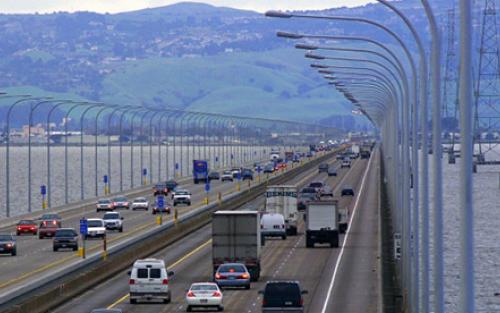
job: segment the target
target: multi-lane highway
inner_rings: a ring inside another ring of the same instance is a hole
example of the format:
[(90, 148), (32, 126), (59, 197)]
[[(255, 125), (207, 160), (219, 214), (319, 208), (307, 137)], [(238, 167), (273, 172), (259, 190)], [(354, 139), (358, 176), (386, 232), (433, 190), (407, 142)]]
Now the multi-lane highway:
[[(31, 283), (36, 279), (42, 279), (50, 276), (53, 272), (77, 262), (81, 259), (75, 252), (68, 250), (62, 250), (58, 252), (53, 252), (51, 239), (40, 239), (36, 236), (24, 235), (17, 238), (17, 257), (4, 256), (0, 257), (0, 296)], [(107, 242), (108, 248), (130, 238), (141, 234), (157, 226), (156, 221), (156, 216), (149, 211), (134, 211), (121, 209), (121, 213), (124, 218), (124, 229), (123, 233), (108, 231)], [(63, 227), (72, 227), (79, 231), (79, 220), (83, 217), (90, 218), (103, 216), (103, 212), (97, 213), (94, 205), (86, 205), (81, 208), (61, 213)], [(192, 206), (180, 205), (176, 206), (179, 216), (193, 209), (203, 206), (206, 193), (203, 184), (194, 185), (191, 179), (185, 181), (180, 186), (192, 192)], [(215, 201), (218, 193), (226, 195), (237, 191), (238, 181), (231, 182), (212, 181), (210, 193), (211, 202)], [(91, 239), (86, 242), (87, 254), (95, 253), (103, 250), (103, 239)], [(151, 189), (145, 193), (135, 195), (147, 196), (151, 204), (155, 204)], [(0, 228), (0, 232), (15, 232), (15, 226)], [(248, 181), (242, 181), (239, 186), (242, 191), (248, 188)], [(173, 214), (164, 215), (164, 222), (173, 219)], [(265, 179), (266, 175), (262, 174), (259, 179)], [(257, 183), (257, 176), (253, 183)], [(166, 198), (171, 203), (170, 197)]]
[[(224, 304), (226, 312), (260, 312), (261, 299), (256, 291), (263, 288), (266, 281), (275, 279), (298, 280), (309, 293), (305, 298), (305, 305), (308, 312), (379, 312), (380, 293), (378, 275), (378, 200), (377, 193), (378, 161), (376, 153), (370, 162), (358, 159), (353, 164), (352, 169), (341, 169), (337, 177), (328, 177), (324, 174), (318, 174), (316, 169), (297, 176), (289, 183), (301, 186), (315, 179), (322, 179), (335, 188), (336, 195), (340, 195), (340, 189), (345, 184), (353, 185), (357, 194), (355, 197), (339, 197), (339, 207), (348, 207), (354, 221), (346, 236), (341, 237), (341, 241), (347, 238), (344, 246), (337, 249), (322, 247), (306, 250), (304, 240), (304, 222), (299, 223), (299, 236), (289, 236), (287, 240), (275, 239), (266, 240), (261, 259), (262, 269), (260, 282), (253, 283), (251, 290), (224, 290)], [(125, 271), (53, 311), (83, 313), (99, 307), (120, 308), (125, 312), (181, 312), (186, 310), (184, 298), (186, 290), (192, 282), (211, 280), (211, 228), (209, 224), (152, 256), (162, 258), (175, 275), (170, 282), (173, 297), (171, 304), (143, 304), (131, 305), (128, 301), (128, 277)], [(264, 200), (262, 196), (238, 209), (255, 209), (262, 205)]]

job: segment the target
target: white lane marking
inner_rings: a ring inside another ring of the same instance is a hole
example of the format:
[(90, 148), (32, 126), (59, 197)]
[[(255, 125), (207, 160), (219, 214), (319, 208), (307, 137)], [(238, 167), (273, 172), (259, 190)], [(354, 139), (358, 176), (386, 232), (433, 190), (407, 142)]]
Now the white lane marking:
[(352, 214), (350, 219), (348, 228), (345, 235), (341, 250), (337, 259), (332, 277), (329, 286), (327, 294), (322, 308), (321, 313), (326, 313), (328, 305), (332, 292), (335, 281), (342, 258), (347, 241), (349, 237), (350, 231), (352, 227), (352, 222), (356, 214), (359, 202), (360, 197), (364, 189), (366, 177), (372, 163), (373, 157), (371, 157), (368, 165), (365, 170), (362, 180), (360, 189), (357, 194)]

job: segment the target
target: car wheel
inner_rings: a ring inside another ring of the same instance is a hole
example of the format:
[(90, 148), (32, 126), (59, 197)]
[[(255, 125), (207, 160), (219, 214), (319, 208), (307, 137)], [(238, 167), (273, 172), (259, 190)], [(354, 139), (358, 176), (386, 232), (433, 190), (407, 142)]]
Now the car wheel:
[(77, 251), (78, 250), (78, 246), (74, 246), (73, 249), (73, 251)]
[(15, 250), (17, 249), (13, 250), (11, 254), (12, 256), (16, 256), (17, 254), (17, 250)]
[(219, 306), (217, 309), (217, 311), (224, 311), (224, 307), (223, 306)]
[(187, 205), (190, 206), (191, 204), (191, 202), (188, 202)]
[(192, 310), (191, 306), (188, 305), (186, 309), (186, 312), (192, 312)]
[(57, 252), (58, 249), (55, 247), (53, 247), (53, 251), (56, 252)]
[(137, 300), (135, 299), (130, 298), (130, 304), (137, 304)]
[(44, 237), (41, 235), (39, 235), (39, 239), (43, 239)]
[(19, 236), (20, 236), (20, 232), (16, 232), (16, 235)]
[(174, 208), (177, 204), (175, 201), (173, 204)]
[(119, 230), (120, 234), (121, 233), (123, 232), (123, 228), (122, 226)]
[(285, 240), (287, 239), (287, 236), (286, 235), (282, 235), (282, 239)]
[(249, 284), (245, 286), (245, 289), (248, 290), (250, 289), (250, 284)]

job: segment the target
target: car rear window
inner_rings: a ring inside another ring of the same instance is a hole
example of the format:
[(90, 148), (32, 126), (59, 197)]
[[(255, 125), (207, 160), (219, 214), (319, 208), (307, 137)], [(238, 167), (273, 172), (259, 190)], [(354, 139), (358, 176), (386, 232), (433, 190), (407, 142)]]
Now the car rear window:
[(206, 291), (204, 290), (211, 291), (215, 291), (217, 290), (217, 286), (215, 285), (208, 284), (206, 285), (193, 285), (191, 288), (192, 291)]
[(12, 240), (12, 236), (10, 235), (0, 235), (0, 241), (10, 241)]
[(151, 268), (150, 271), (150, 278), (161, 278), (161, 269), (157, 268)]
[(119, 219), (119, 214), (117, 213), (114, 213), (110, 214), (105, 214), (103, 217), (103, 219), (107, 220), (106, 219), (110, 220), (111, 219)]
[(34, 221), (30, 220), (22, 220), (17, 224), (22, 225), (30, 225), (34, 224)]
[(221, 265), (218, 271), (221, 272), (246, 272), (244, 266), (240, 265)]
[(76, 232), (72, 230), (57, 230), (55, 236), (58, 237), (71, 237), (76, 236)]
[(271, 283), (266, 285), (264, 297), (266, 305), (265, 306), (275, 307), (300, 306), (301, 298), (300, 289), (298, 285), (294, 283)]
[(323, 183), (319, 182), (313, 182), (309, 184), (309, 187), (317, 188), (321, 188), (323, 185)]
[(88, 220), (88, 227), (103, 227), (103, 222), (99, 220)]
[(146, 279), (148, 278), (148, 269), (146, 268), (140, 268), (138, 269), (137, 270), (137, 278)]
[(118, 197), (114, 199), (116, 202), (126, 202), (127, 200), (127, 198), (123, 197)]
[(98, 203), (103, 204), (108, 204), (112, 201), (108, 200), (99, 200)]
[(301, 192), (303, 194), (307, 194), (316, 193), (316, 189), (315, 189), (311, 187), (312, 188), (303, 188)]

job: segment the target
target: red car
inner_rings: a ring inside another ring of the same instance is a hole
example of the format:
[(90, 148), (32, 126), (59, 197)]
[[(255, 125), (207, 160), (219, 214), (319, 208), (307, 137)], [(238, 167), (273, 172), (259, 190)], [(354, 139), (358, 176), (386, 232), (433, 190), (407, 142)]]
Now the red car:
[(19, 237), (19, 235), (28, 233), (33, 235), (37, 235), (38, 229), (36, 222), (33, 220), (22, 220), (17, 223), (16, 228), (16, 233)]
[(61, 224), (60, 221), (54, 220), (43, 220), (40, 225), (39, 230), (39, 239), (43, 239), (46, 237), (54, 237), (55, 233), (57, 229), (61, 228)]

